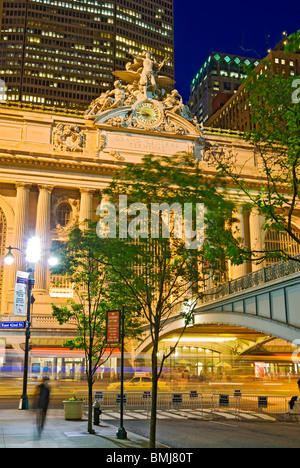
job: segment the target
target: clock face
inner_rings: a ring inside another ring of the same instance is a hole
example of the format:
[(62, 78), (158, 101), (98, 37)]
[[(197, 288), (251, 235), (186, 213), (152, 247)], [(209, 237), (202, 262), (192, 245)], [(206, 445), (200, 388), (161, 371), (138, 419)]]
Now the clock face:
[(139, 123), (147, 127), (155, 127), (159, 125), (162, 117), (162, 112), (158, 104), (157, 104), (152, 101), (146, 100), (148, 101), (141, 101), (136, 104), (135, 109), (135, 116)]

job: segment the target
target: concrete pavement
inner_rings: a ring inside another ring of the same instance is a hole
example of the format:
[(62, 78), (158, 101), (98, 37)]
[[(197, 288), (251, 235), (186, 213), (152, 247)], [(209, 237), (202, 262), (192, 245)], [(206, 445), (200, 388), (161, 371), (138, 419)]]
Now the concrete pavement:
[[(123, 440), (116, 439), (116, 434), (118, 427), (111, 425), (105, 421), (100, 421), (100, 426), (92, 426), (97, 433), (93, 435), (87, 433), (87, 421), (85, 417), (79, 421), (66, 421), (64, 418), (64, 410), (49, 409), (44, 429), (40, 437), (38, 437), (36, 426), (36, 414), (34, 410), (0, 409), (0, 448), (97, 448), (112, 449), (116, 450), (137, 448), (141, 449), (150, 447), (148, 439), (127, 431), (127, 439)], [(158, 444), (156, 448), (168, 448)]]

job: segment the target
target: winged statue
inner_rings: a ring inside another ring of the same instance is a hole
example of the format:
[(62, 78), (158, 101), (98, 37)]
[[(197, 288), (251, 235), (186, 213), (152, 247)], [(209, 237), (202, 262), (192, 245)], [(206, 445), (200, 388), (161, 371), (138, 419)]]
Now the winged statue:
[[(141, 87), (145, 98), (150, 97), (155, 97), (157, 90), (176, 84), (174, 80), (166, 76), (163, 76), (158, 74), (168, 59), (166, 56), (161, 63), (156, 62), (156, 60), (152, 58), (149, 52), (145, 52), (141, 55), (137, 55), (131, 54), (135, 61), (127, 63), (124, 71), (116, 71), (112, 72), (114, 76), (123, 81), (125, 81), (131, 84), (136, 83)], [(151, 90), (149, 91), (149, 86), (151, 86)]]

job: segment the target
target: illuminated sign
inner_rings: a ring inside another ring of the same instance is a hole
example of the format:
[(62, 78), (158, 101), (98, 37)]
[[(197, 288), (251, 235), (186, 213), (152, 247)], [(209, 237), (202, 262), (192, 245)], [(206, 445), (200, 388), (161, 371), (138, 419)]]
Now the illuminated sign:
[(14, 295), (13, 315), (17, 315), (26, 316), (27, 298), (27, 289), (29, 273), (21, 271), (17, 271), (16, 276)]

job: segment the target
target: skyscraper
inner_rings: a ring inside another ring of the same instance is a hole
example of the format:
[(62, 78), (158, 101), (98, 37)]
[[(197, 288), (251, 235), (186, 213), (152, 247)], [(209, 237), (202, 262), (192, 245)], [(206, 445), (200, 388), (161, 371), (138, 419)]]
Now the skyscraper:
[[(243, 132), (255, 127), (255, 123), (251, 121), (251, 108), (249, 104), (250, 93), (246, 88), (243, 82), (234, 95), (230, 96), (223, 106), (215, 111), (206, 121), (204, 125), (208, 127), (235, 130)], [(286, 53), (284, 50), (286, 37), (284, 36), (282, 40), (275, 46), (273, 50), (270, 49), (267, 56), (255, 68), (257, 74), (261, 73), (267, 66), (272, 74), (287, 78), (300, 75), (300, 52)]]
[(245, 68), (254, 67), (260, 62), (257, 59), (218, 52), (212, 52), (192, 81), (190, 91), (190, 107), (193, 113), (197, 115), (199, 121), (204, 124), (212, 114), (225, 104), (230, 97), (238, 90), (242, 80), (246, 77)]
[[(173, 0), (154, 0), (141, 2), (137, 0), (69, 0), (65, 1), (53, 0), (0, 0), (0, 19), (1, 29), (0, 52), (0, 78), (2, 85), (0, 100), (18, 101), (53, 106), (76, 108), (84, 108), (96, 97), (110, 88), (114, 79), (111, 71), (124, 67), (125, 63), (132, 59), (128, 54), (128, 48), (133, 54), (147, 48), (158, 60), (168, 55), (169, 59), (168, 65), (164, 69), (164, 73), (173, 78), (174, 73), (173, 60)], [(2, 90), (5, 82), (5, 92)]]

